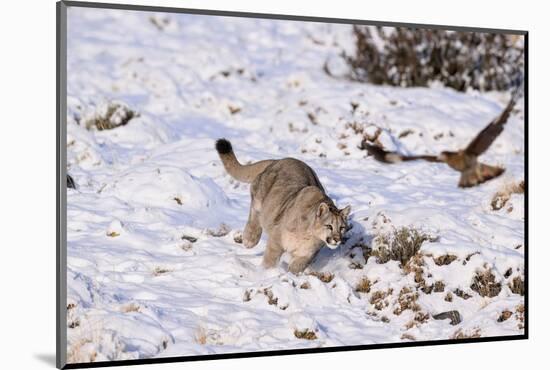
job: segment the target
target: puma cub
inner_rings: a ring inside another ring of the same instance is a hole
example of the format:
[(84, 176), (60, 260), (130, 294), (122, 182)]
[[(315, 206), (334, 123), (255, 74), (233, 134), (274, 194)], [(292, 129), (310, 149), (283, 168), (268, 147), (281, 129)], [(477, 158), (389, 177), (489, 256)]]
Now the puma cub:
[(248, 220), (243, 235), (243, 243), (248, 249), (258, 245), (263, 229), (269, 235), (262, 265), (267, 268), (275, 267), (284, 251), (291, 255), (289, 271), (296, 274), (303, 271), (325, 243), (332, 249), (336, 248), (341, 241), (346, 229), (347, 218), (350, 212), (351, 206), (339, 210), (325, 192), (315, 172), (303, 162), (293, 158), (286, 158), (278, 160), (265, 160), (246, 165), (240, 164), (233, 151), (231, 143), (223, 138), (216, 141), (216, 149), (227, 172), (236, 180), (251, 184), (251, 202)]

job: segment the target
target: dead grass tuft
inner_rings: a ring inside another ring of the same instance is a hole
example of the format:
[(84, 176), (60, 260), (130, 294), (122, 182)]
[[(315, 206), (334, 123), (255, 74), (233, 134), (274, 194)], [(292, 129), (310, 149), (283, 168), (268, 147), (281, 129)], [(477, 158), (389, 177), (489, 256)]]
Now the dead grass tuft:
[(373, 284), (371, 282), (368, 278), (365, 277), (360, 280), (355, 289), (355, 291), (362, 293), (369, 293)]
[(294, 332), (295, 337), (299, 339), (314, 340), (318, 339), (314, 331), (307, 329), (301, 330), (295, 329)]
[(470, 288), (479, 294), (483, 297), (487, 297), (491, 298), (496, 296), (500, 293), (501, 289), (501, 283), (495, 281), (495, 276), (490, 270), (486, 270), (482, 272), (478, 271), (474, 277)]

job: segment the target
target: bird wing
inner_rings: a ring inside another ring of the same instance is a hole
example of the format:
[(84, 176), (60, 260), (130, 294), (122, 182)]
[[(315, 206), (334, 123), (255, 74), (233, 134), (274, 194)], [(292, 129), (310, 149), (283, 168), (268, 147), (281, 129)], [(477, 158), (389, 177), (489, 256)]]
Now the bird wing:
[(513, 108), (517, 101), (523, 88), (523, 84), (520, 84), (513, 94), (509, 102), (501, 114), (490, 122), (470, 143), (465, 150), (466, 155), (467, 154), (478, 156), (485, 152), (499, 135), (500, 135), (504, 128), (504, 126), (508, 119), (511, 113)]
[(385, 150), (379, 146), (370, 144), (365, 140), (361, 144), (361, 149), (365, 149), (370, 154), (377, 160), (384, 163), (395, 163), (403, 161), (421, 160), (425, 160), (431, 162), (442, 162), (437, 156), (429, 155), (418, 155), (408, 156), (402, 155), (396, 152), (391, 152)]
[(463, 188), (472, 187), (483, 183), (499, 176), (506, 171), (505, 169), (500, 167), (494, 166), (490, 166), (479, 162), (476, 166), (467, 170), (462, 172), (459, 182), (459, 187)]

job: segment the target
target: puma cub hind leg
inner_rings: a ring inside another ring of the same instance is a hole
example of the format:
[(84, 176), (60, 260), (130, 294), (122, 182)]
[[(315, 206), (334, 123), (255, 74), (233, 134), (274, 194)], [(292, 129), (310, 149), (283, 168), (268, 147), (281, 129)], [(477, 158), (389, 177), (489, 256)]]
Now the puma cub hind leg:
[(243, 243), (246, 248), (252, 248), (258, 244), (260, 240), (262, 233), (262, 228), (260, 224), (259, 216), (259, 212), (254, 209), (252, 204), (249, 212), (249, 216), (243, 235)]

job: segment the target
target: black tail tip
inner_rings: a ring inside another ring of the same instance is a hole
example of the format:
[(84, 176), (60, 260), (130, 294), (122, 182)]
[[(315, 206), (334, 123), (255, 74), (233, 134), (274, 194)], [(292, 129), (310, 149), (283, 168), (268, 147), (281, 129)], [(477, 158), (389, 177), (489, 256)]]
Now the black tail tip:
[(231, 143), (227, 140), (223, 138), (222, 139), (218, 139), (216, 142), (216, 149), (219, 154), (228, 154), (232, 152), (232, 147)]

